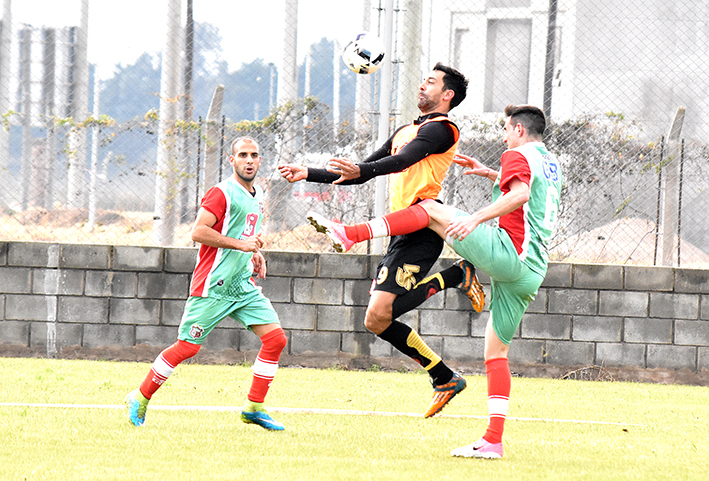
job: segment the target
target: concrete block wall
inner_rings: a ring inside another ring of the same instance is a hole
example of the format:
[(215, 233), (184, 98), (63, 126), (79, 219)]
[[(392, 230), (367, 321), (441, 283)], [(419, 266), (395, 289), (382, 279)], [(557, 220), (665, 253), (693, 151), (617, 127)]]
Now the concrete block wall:
[[(145, 345), (161, 348), (175, 341), (197, 249), (0, 242), (0, 356), (4, 348), (23, 347), (61, 356), (62, 350), (117, 348)], [(542, 288), (525, 315), (510, 350), (511, 362), (569, 367), (595, 365), (618, 367), (709, 370), (709, 271), (677, 268), (552, 263)], [(287, 355), (296, 356), (316, 355), (395, 359), (403, 356), (365, 329), (363, 321), (371, 281), (379, 261), (378, 256), (276, 252), (267, 252), (268, 278), (259, 281), (275, 308), (288, 335)], [(431, 297), (418, 309), (399, 319), (413, 327), (444, 359), (462, 362), (482, 362), (484, 329), (490, 314), (486, 309), (481, 315), (472, 310), (466, 297), (453, 288)], [(253, 351), (260, 346), (257, 338), (231, 319), (225, 319), (206, 341), (202, 351)], [(442, 259), (436, 268), (448, 267), (453, 259)], [(489, 278), (480, 276), (489, 297)]]

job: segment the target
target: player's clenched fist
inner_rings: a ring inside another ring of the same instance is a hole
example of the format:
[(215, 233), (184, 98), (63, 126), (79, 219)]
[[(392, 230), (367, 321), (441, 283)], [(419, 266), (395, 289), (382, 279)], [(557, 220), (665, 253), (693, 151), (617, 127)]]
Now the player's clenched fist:
[(239, 250), (246, 252), (255, 252), (263, 246), (263, 241), (259, 235), (256, 236), (248, 237), (240, 240), (240, 246)]

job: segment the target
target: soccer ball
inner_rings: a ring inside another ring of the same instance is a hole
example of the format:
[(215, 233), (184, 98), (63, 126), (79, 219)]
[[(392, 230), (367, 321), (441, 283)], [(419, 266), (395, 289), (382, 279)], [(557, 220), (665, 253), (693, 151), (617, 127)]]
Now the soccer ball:
[(385, 55), (383, 43), (375, 34), (359, 33), (349, 44), (344, 47), (341, 55), (344, 62), (349, 69), (358, 74), (371, 74), (381, 67)]

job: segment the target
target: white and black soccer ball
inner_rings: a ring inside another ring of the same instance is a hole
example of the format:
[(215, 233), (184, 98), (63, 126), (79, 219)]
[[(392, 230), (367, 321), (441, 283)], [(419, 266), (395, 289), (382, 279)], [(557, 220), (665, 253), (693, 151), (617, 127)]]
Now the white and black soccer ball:
[(341, 55), (345, 64), (349, 69), (358, 74), (370, 74), (376, 71), (382, 66), (385, 54), (383, 43), (377, 36), (371, 33), (359, 33), (351, 42), (344, 47)]

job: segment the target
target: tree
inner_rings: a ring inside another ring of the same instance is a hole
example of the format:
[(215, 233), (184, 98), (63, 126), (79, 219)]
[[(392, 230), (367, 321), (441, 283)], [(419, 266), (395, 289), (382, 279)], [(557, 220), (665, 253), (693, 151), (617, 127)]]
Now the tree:
[(120, 124), (136, 117), (143, 118), (150, 109), (156, 110), (159, 105), (160, 75), (160, 55), (154, 56), (148, 53), (144, 53), (137, 59), (135, 63), (127, 66), (117, 65), (115, 76), (105, 81), (101, 94), (102, 100), (102, 113), (114, 118)]

